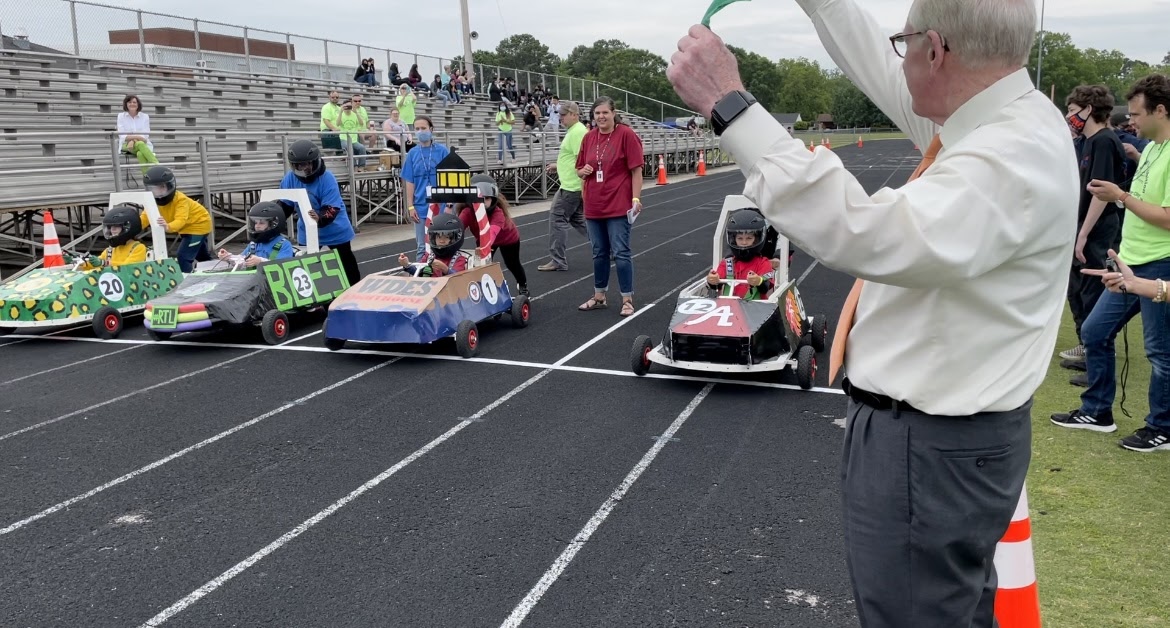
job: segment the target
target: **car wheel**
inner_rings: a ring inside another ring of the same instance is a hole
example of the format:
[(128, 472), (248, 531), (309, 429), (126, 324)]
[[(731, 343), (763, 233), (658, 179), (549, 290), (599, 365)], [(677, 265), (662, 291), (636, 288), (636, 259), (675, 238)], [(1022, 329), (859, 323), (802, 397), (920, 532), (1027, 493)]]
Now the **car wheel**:
[(270, 310), (264, 316), (262, 322), (262, 332), (265, 342), (271, 345), (277, 345), (286, 340), (289, 334), (289, 325), (287, 316), (282, 312), (275, 310)]
[(651, 363), (648, 356), (653, 349), (653, 343), (650, 337), (646, 335), (640, 335), (635, 339), (630, 356), (632, 372), (639, 376), (643, 376), (649, 371)]
[(802, 346), (798, 351), (796, 373), (798, 384), (801, 388), (807, 390), (812, 387), (816, 376), (816, 354), (813, 346)]
[(324, 346), (331, 351), (337, 351), (343, 349), (346, 343), (345, 338), (333, 338), (328, 336), (328, 324), (327, 321), (322, 330), (322, 334), (324, 339)]
[(465, 320), (458, 324), (455, 337), (456, 343), (456, 347), (459, 355), (464, 358), (471, 358), (477, 356), (479, 347), (478, 332), (475, 322), (469, 320)]
[(10, 328), (0, 327), (0, 336), (4, 336), (9, 334), (13, 332), (15, 328)]
[(108, 306), (103, 306), (95, 313), (92, 324), (95, 335), (103, 339), (112, 339), (117, 338), (123, 328), (123, 320), (121, 315), (115, 308)]
[(823, 352), (827, 345), (827, 318), (820, 314), (813, 319), (811, 334), (811, 345), (817, 353)]
[(512, 300), (511, 317), (513, 326), (517, 328), (523, 328), (528, 326), (529, 322), (531, 307), (527, 296), (521, 295)]

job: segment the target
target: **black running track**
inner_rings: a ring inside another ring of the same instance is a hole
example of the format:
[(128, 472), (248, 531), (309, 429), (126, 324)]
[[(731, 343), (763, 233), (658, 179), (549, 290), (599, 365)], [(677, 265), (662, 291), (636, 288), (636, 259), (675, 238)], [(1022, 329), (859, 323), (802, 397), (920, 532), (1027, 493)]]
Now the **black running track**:
[[(655, 367), (646, 379), (628, 373), (631, 342), (638, 334), (661, 336), (679, 287), (708, 268), (713, 230), (724, 196), (740, 192), (744, 178), (734, 169), (720, 169), (707, 177), (645, 190), (646, 211), (633, 230), (637, 303), (644, 311), (620, 326), (615, 278), (609, 310), (581, 313), (575, 308), (592, 293), (590, 250), (580, 239), (571, 240), (570, 272), (537, 273), (546, 253), (546, 216), (520, 217), (534, 305), (528, 329), (483, 325), (479, 359), (459, 360), (451, 347), (372, 347), (375, 352), (327, 353), (321, 346), (320, 319), (293, 319), (297, 339), (280, 348), (261, 347), (258, 334), (178, 335), (168, 344), (148, 343), (140, 321), (132, 319), (118, 342), (95, 342), (88, 329), (34, 339), (0, 338), (0, 624), (7, 626), (832, 626), (857, 626), (842, 548), (837, 485), (844, 399), (837, 390), (797, 391), (791, 371), (752, 385), (685, 379), (705, 375)], [(869, 191), (903, 182), (919, 159), (907, 141), (884, 141), (837, 151)], [(816, 265), (800, 285), (806, 309), (836, 319), (851, 279)], [(360, 253), (364, 273), (384, 268), (413, 243), (397, 243)], [(803, 275), (812, 260), (798, 251), (792, 276)]]

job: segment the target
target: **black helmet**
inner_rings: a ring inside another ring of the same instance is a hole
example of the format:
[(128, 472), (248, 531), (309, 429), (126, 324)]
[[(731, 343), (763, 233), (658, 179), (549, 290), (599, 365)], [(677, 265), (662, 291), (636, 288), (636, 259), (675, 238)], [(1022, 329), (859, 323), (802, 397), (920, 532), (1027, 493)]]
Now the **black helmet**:
[[(113, 246), (120, 246), (127, 243), (142, 232), (141, 217), (141, 208), (135, 205), (121, 204), (110, 208), (102, 219), (103, 231), (103, 237)], [(120, 228), (117, 234), (112, 233), (112, 228)]]
[(303, 139), (294, 142), (288, 149), (287, 158), (294, 173), (302, 182), (310, 183), (322, 174), (325, 168), (320, 150), (311, 140)]
[[(462, 246), (464, 239), (464, 226), (460, 219), (452, 213), (445, 212), (439, 214), (433, 218), (428, 231), (432, 254), (438, 258), (448, 258), (455, 254)], [(450, 243), (442, 247), (436, 244), (436, 237), (441, 234), (451, 238)]]
[[(248, 236), (251, 241), (259, 243), (267, 243), (280, 235), (286, 229), (286, 217), (284, 209), (279, 203), (271, 201), (263, 201), (253, 206), (248, 212)], [(267, 222), (265, 228), (259, 230), (256, 225), (257, 220), (263, 220)]]
[[(756, 208), (745, 208), (732, 211), (727, 220), (725, 230), (727, 243), (736, 259), (743, 261), (749, 260), (760, 255), (765, 243), (765, 236), (768, 225), (762, 214)], [(749, 233), (755, 236), (753, 244), (747, 247), (738, 246), (736, 235), (742, 233)]]
[(143, 185), (145, 189), (151, 192), (159, 206), (168, 205), (173, 199), (177, 188), (175, 174), (168, 168), (156, 165), (148, 169), (143, 177)]

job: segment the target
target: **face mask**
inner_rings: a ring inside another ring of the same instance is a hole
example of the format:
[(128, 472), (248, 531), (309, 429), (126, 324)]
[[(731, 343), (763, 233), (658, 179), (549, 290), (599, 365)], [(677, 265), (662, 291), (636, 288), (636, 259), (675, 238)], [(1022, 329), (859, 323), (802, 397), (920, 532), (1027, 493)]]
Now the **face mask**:
[(418, 141), (422, 143), (427, 143), (432, 141), (433, 137), (433, 132), (430, 130), (422, 130), (417, 132)]
[(1068, 124), (1073, 133), (1074, 137), (1082, 134), (1087, 121), (1087, 117), (1083, 118), (1080, 116), (1083, 111), (1070, 115), (1067, 119)]

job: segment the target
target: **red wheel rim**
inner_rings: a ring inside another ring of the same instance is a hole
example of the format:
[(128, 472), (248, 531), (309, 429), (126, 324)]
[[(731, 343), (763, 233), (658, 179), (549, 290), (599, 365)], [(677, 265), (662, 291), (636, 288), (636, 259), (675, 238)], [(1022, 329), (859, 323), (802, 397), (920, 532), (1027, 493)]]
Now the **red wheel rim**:
[(115, 314), (110, 314), (105, 317), (104, 322), (105, 327), (108, 331), (112, 332), (116, 330), (118, 325), (118, 318)]
[(274, 324), (274, 330), (278, 338), (279, 337), (284, 337), (287, 331), (287, 325), (283, 319), (277, 319)]
[(815, 357), (811, 361), (811, 372), (810, 379), (815, 381), (817, 370), (817, 363)]
[(530, 307), (528, 303), (523, 303), (521, 310), (521, 318), (526, 321), (528, 320), (530, 311)]
[(468, 336), (468, 344), (470, 348), (474, 349), (477, 345), (477, 331), (473, 329), (469, 331)]
[(644, 348), (642, 360), (644, 365), (649, 366), (650, 362), (648, 357), (653, 348), (648, 346)]

